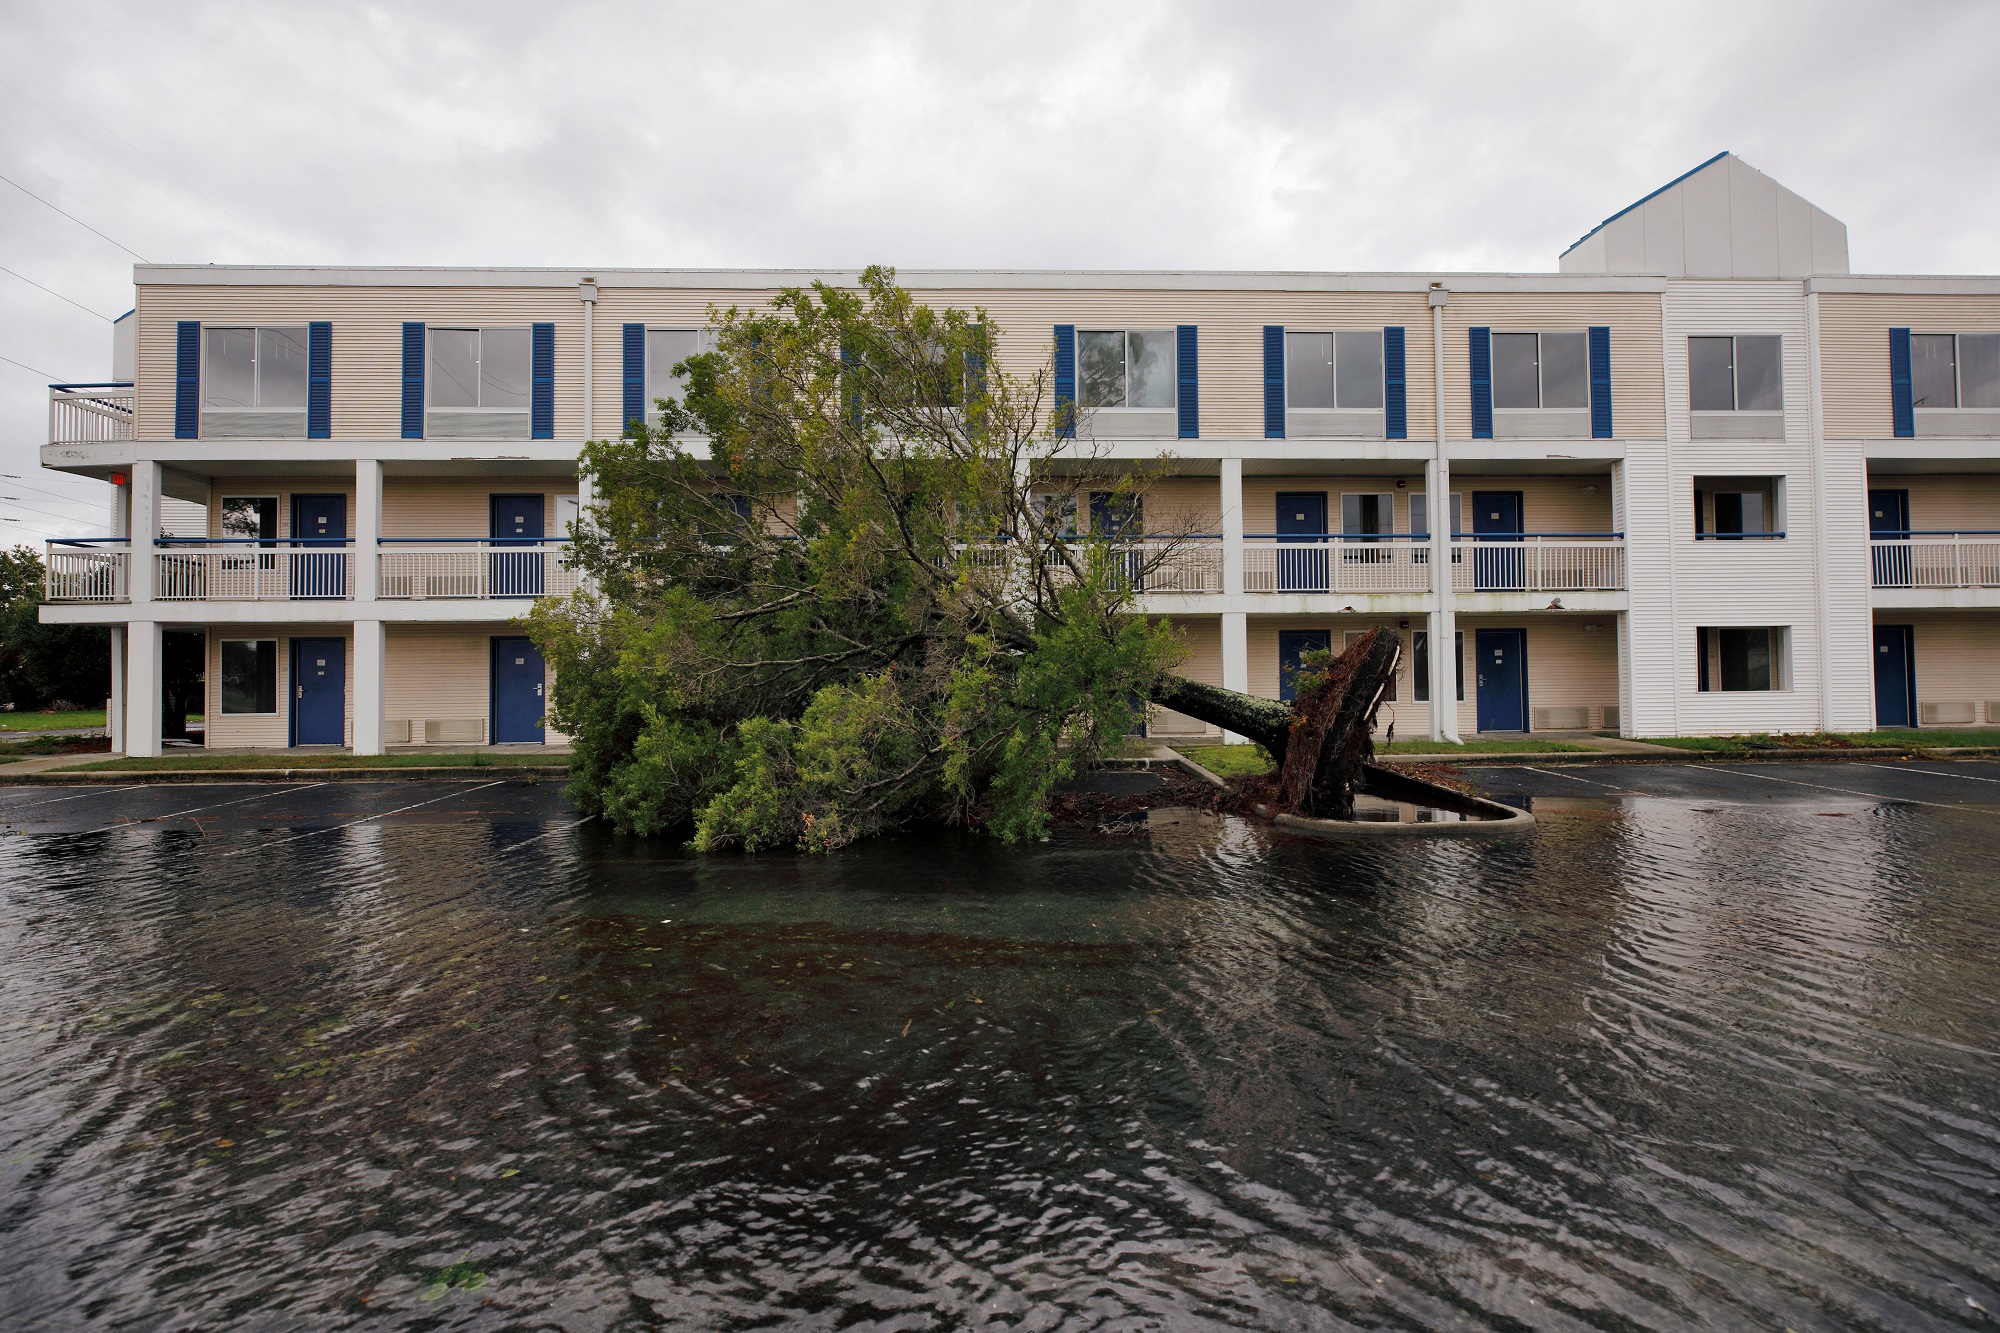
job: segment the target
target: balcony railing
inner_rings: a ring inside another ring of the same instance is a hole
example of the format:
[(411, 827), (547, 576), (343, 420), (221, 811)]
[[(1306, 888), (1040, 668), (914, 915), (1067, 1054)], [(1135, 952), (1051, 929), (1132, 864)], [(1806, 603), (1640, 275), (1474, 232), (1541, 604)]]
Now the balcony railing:
[(155, 543), (155, 598), (164, 601), (209, 601), (347, 600), (352, 598), (352, 552), (347, 541), (334, 539), (303, 541), (246, 539), (205, 540), (161, 539)]
[(1873, 584), (1876, 588), (1947, 589), (2000, 588), (2000, 531), (1967, 532), (1907, 532), (1888, 537), (1878, 533), (1871, 539)]
[(128, 600), (129, 544), (122, 539), (62, 540), (48, 542), (45, 559), (45, 599), (51, 602), (80, 603), (120, 603)]
[(578, 576), (566, 563), (567, 540), (551, 539), (538, 542), (442, 540), (438, 541), (385, 541), (379, 555), (379, 597), (393, 600), (528, 598), (565, 595), (577, 588)]
[(1244, 538), (1244, 588), (1246, 593), (1423, 593), (1430, 590), (1428, 538), (1404, 534), (1253, 534)]
[(1456, 535), (1452, 544), (1452, 585), (1455, 592), (1516, 592), (1541, 593), (1621, 591), (1626, 588), (1625, 551), (1622, 534), (1521, 534)]
[(50, 385), (49, 444), (91, 443), (134, 439), (134, 392), (132, 382)]

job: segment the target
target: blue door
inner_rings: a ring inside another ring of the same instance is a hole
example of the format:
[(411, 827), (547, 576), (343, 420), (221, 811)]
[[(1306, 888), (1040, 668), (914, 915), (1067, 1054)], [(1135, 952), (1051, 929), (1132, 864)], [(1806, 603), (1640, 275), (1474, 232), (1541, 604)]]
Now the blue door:
[[(1283, 592), (1325, 592), (1329, 586), (1328, 553), (1324, 547), (1328, 535), (1327, 522), (1328, 501), (1325, 492), (1279, 493), (1275, 496), (1276, 533), (1281, 544), (1276, 556), (1277, 590)], [(1295, 544), (1315, 543), (1319, 549), (1299, 549)]]
[(1520, 629), (1478, 629), (1475, 636), (1477, 688), (1477, 727), (1480, 732), (1521, 732), (1527, 730), (1525, 631)]
[(494, 637), (491, 641), (492, 660), (491, 683), (493, 713), (491, 735), (493, 743), (526, 742), (542, 743), (544, 739), (543, 717), (545, 710), (544, 693), (545, 671), (543, 658), (527, 637)]
[(1325, 630), (1279, 631), (1279, 698), (1288, 702), (1297, 698), (1296, 678), (1305, 653), (1313, 650), (1330, 651), (1330, 631)]
[(1914, 669), (1913, 627), (1904, 625), (1877, 625), (1874, 631), (1874, 670), (1876, 705), (1876, 726), (1881, 727), (1913, 727), (1917, 721)]
[(1523, 495), (1519, 492), (1496, 492), (1474, 491), (1470, 497), (1474, 512), (1474, 531), (1475, 587), (1480, 590), (1525, 590), (1523, 551), (1519, 544), (1522, 540)]
[(298, 638), (291, 640), (292, 718), (292, 738), (295, 745), (344, 745), (345, 641), (339, 638)]
[(536, 597), (543, 593), (544, 498), (541, 494), (523, 495), (490, 496), (492, 552), (489, 556), (491, 595), (497, 597)]
[(1896, 545), (1873, 545), (1873, 582), (1875, 587), (1910, 587), (1912, 581), (1908, 491), (1901, 489), (1870, 489), (1869, 498), (1871, 543), (1892, 542)]
[(293, 599), (345, 598), (346, 590), (347, 549), (347, 497), (343, 494), (295, 494), (292, 498), (292, 535), (295, 552), (291, 557), (290, 594)]

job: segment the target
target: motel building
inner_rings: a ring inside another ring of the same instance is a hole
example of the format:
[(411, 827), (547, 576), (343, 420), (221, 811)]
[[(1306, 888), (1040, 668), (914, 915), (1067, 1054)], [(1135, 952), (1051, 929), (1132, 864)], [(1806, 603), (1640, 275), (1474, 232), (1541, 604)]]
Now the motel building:
[[(1125, 459), (1167, 460), (1130, 524), (1162, 535), (1139, 604), (1184, 631), (1192, 677), (1280, 698), (1302, 653), (1386, 625), (1404, 639), (1402, 672), (1383, 714), (1404, 738), (1606, 731), (1631, 736), (2000, 724), (2000, 278), (1851, 275), (1842, 223), (1725, 152), (1605, 220), (1561, 255), (1556, 273), (901, 272), (901, 281), (935, 303), (985, 307), (1001, 331), (999, 359), (1024, 374), (1054, 358), (1056, 388), (1088, 410), (1079, 440), (1049, 466), (1098, 473)], [(564, 538), (590, 497), (577, 454), (677, 390), (667, 369), (699, 345), (710, 305), (762, 305), (778, 287), (846, 273), (137, 265), (135, 310), (117, 325), (112, 383), (53, 386), (44, 466), (114, 483), (107, 532), (49, 544), (47, 621), (111, 627), (114, 749), (154, 755), (185, 713), (202, 713), (208, 746), (388, 748), (561, 742), (542, 718), (554, 682), (516, 622), (535, 598), (571, 590)], [(1204, 735), (1203, 723), (1156, 709), (1148, 730), (1164, 738)]]

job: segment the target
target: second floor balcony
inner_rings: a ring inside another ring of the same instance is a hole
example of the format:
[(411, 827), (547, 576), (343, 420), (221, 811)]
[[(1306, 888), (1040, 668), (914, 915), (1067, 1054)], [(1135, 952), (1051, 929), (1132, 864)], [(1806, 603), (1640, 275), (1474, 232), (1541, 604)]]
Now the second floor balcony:
[(130, 380), (89, 384), (59, 384), (50, 386), (48, 442), (52, 444), (82, 444), (135, 439), (135, 404), (134, 385)]
[[(349, 602), (357, 600), (357, 554), (352, 540), (190, 539), (156, 539), (151, 552), (153, 600), (172, 603)], [(556, 539), (528, 541), (443, 539), (435, 540), (386, 539), (377, 544), (374, 596), (379, 601), (466, 600), (509, 600), (566, 595), (579, 580), (566, 561), (567, 541)], [(132, 600), (131, 544), (121, 538), (51, 542), (46, 555), (45, 594), (54, 603), (118, 603)]]
[(1872, 586), (1880, 590), (1917, 590), (2000, 589), (2000, 530), (1940, 532), (1919, 531), (1877, 532), (1871, 535)]

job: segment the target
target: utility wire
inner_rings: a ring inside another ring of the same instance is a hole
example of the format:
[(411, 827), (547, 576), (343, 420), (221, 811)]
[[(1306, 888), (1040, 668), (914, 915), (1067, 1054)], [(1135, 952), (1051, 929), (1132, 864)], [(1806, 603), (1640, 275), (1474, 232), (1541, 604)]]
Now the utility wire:
[(59, 514), (17, 501), (8, 502), (14, 508), (20, 509), (35, 513), (67, 523), (75, 523), (79, 521), (75, 516)]
[[(0, 474), (0, 480), (10, 480), (16, 483), (15, 489), (27, 490), (66, 503), (101, 503), (101, 501), (84, 501), (79, 496), (45, 491), (40, 488), (26, 485), (16, 474)], [(69, 475), (59, 473), (55, 475)]]
[(144, 256), (115, 240), (71, 214), (31, 191), (10, 178), (0, 175), (0, 180), (6, 183), (72, 221), (118, 248), (132, 255), (143, 263), (151, 263)]
[(5, 356), (0, 354), (0, 360), (29, 371), (40, 376), (49, 381), (59, 383), (64, 381), (60, 377)]
[(0, 272), (4, 272), (20, 280), (72, 305), (81, 310), (107, 322), (116, 322), (74, 300), (3, 265), (0, 265)]

